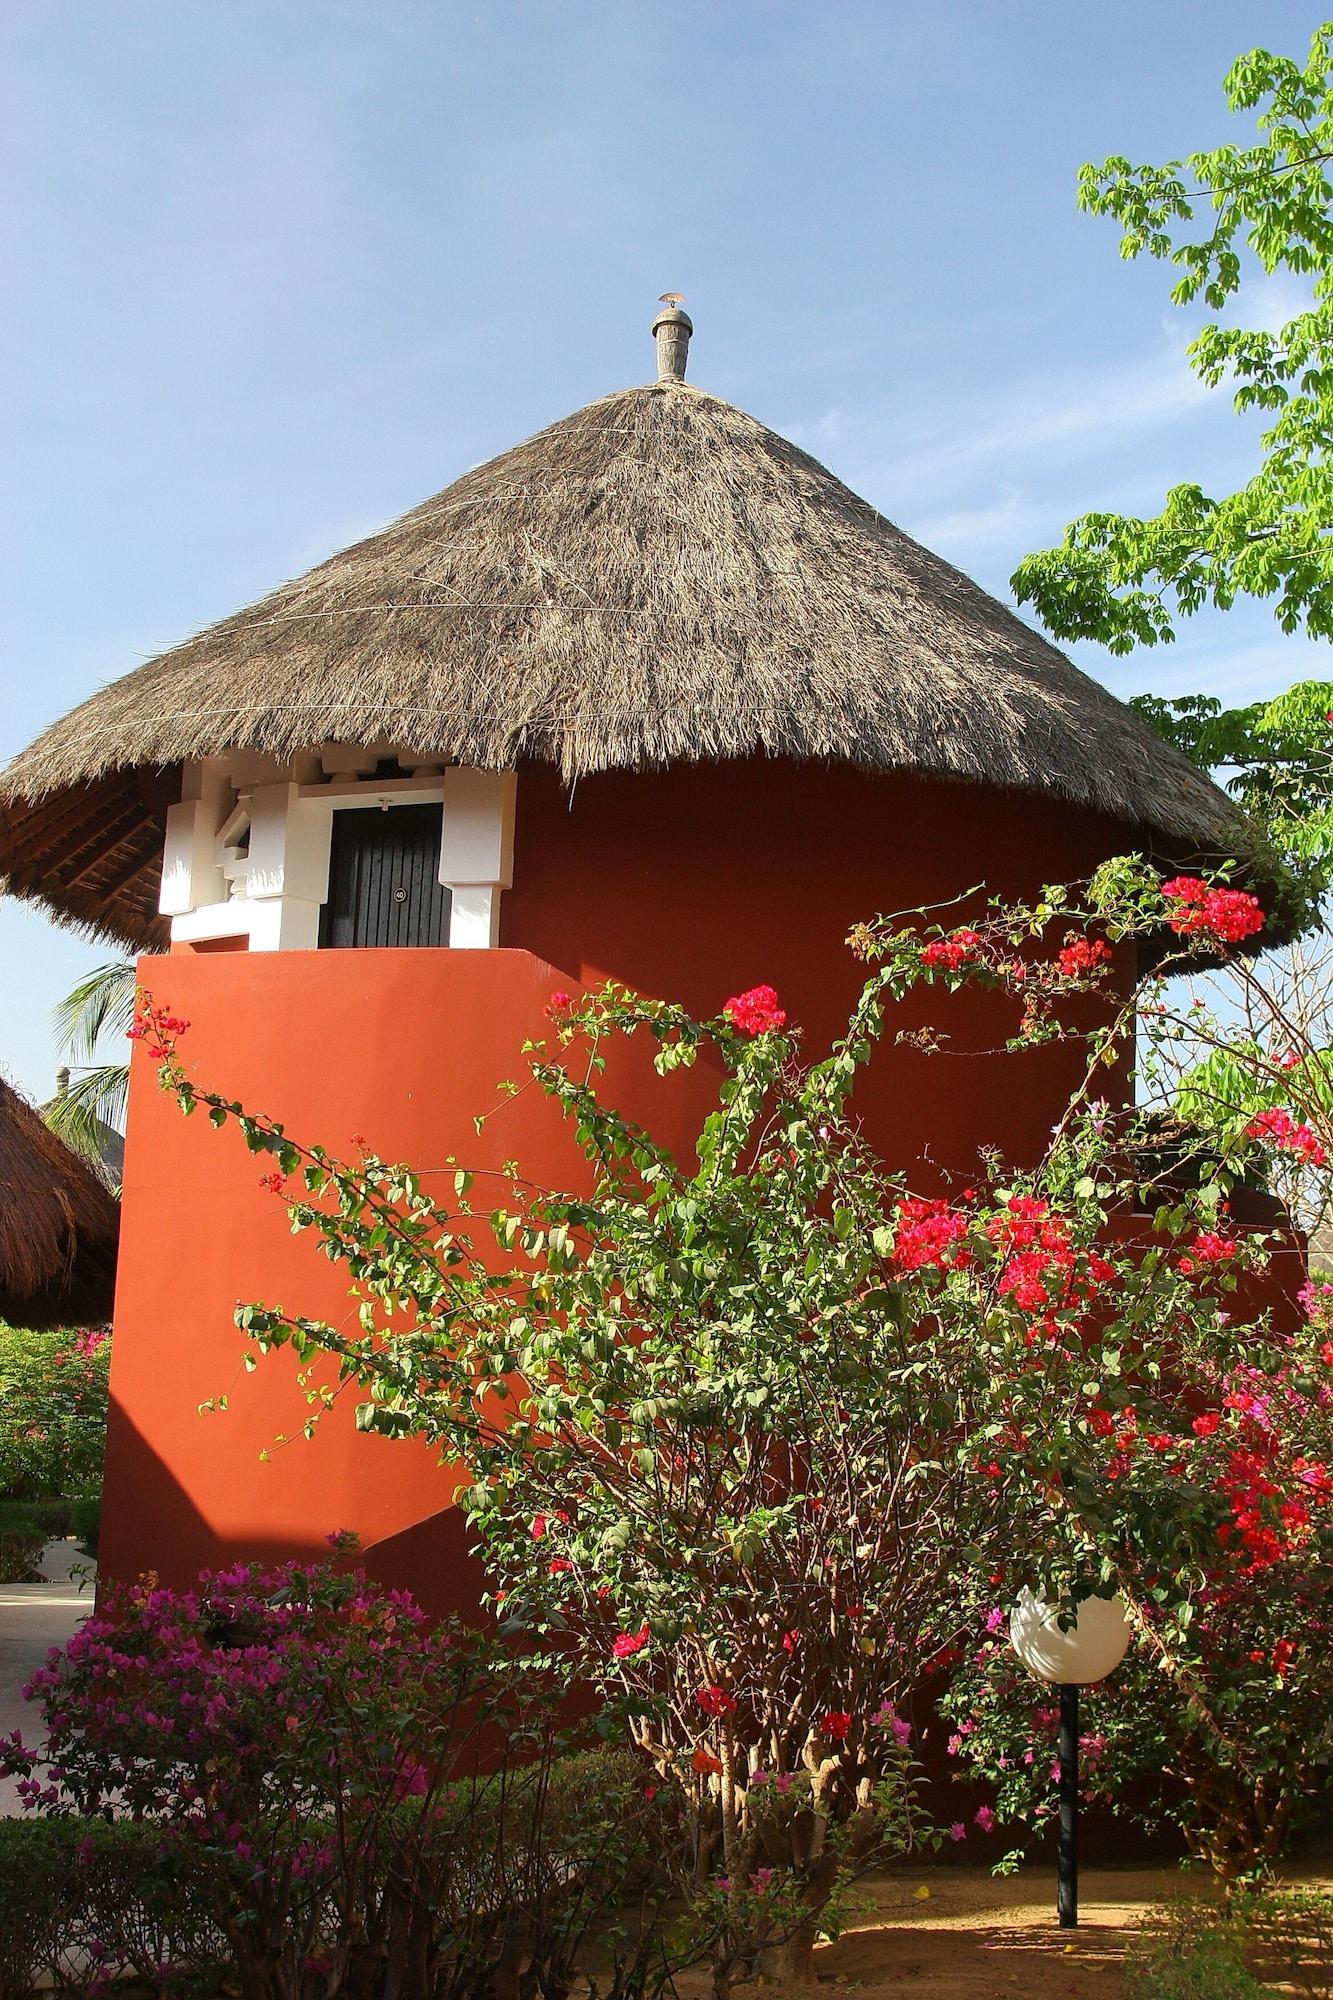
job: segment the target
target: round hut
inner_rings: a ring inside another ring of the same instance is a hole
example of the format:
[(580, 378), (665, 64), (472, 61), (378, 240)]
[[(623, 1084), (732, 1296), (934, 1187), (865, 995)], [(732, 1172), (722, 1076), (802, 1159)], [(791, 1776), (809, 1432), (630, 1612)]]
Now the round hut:
[[(1238, 858), (1258, 882), (1240, 816), (1223, 794), (1125, 707), (975, 584), (894, 526), (806, 453), (684, 378), (691, 323), (674, 305), (657, 320), (658, 379), (600, 400), (464, 477), (390, 526), (95, 694), (19, 755), (0, 784), (0, 863), (12, 891), (139, 950), (151, 990), (192, 1024), (187, 1053), (208, 1081), (333, 1148), (363, 1133), (374, 1150), (440, 1172), (451, 1155), (568, 1177), (572, 1158), (530, 1095), (474, 1135), (552, 990), (613, 980), (714, 1013), (730, 993), (769, 981), (816, 1050), (838, 1031), (860, 980), (846, 931), (871, 914), (954, 897), (975, 883), (1018, 895), (1134, 848), (1179, 868)], [(313, 1445), (272, 1452), (306, 1414), (290, 1373), (277, 1362), (243, 1377), (230, 1313), (239, 1295), (328, 1315), (347, 1311), (337, 1278), (290, 1235), (247, 1154), (177, 1115), (136, 1068), (131, 1089), (104, 1551), (112, 1569), (179, 1575), (226, 1551), (307, 1549), (340, 1525), (401, 1556), (419, 1587), (429, 1560), (439, 1602), (467, 1591), (436, 1464), (415, 1447), (355, 1436), (338, 1412)], [(892, 1157), (966, 1169), (984, 1143), (1020, 1160), (1039, 1149), (1070, 1083), (1064, 1051), (1034, 1051), (1018, 1089), (991, 999), (958, 995), (949, 1026), (955, 1062), (889, 1049), (858, 1100), (868, 1129)], [(634, 1107), (685, 1134), (694, 1108), (684, 1081), (670, 1104), (642, 1097)], [(226, 1392), (229, 1414), (202, 1424), (198, 1404)]]
[(14, 1326), (36, 1330), (105, 1323), (112, 1317), (120, 1208), (102, 1178), (57, 1137), (28, 1102), (0, 1078), (0, 1319)]

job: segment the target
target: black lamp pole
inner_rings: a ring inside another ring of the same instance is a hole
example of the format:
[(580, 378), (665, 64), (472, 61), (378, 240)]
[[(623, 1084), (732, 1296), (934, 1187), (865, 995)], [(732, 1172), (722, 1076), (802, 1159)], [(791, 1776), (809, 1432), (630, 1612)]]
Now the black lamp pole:
[(1057, 1875), (1057, 1901), (1058, 1923), (1061, 1928), (1077, 1927), (1078, 1921), (1077, 1847), (1079, 1721), (1077, 1685), (1062, 1683), (1059, 1690), (1059, 1829)]

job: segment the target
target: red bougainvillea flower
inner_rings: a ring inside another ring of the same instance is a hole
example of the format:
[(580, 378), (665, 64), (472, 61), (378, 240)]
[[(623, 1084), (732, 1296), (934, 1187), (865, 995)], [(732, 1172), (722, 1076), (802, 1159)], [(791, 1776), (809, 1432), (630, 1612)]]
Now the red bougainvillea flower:
[(1221, 1419), (1219, 1413), (1205, 1413), (1195, 1418), (1190, 1426), (1197, 1437), (1206, 1438), (1215, 1434), (1220, 1427)]
[(1171, 908), (1169, 927), (1181, 936), (1201, 936), (1225, 943), (1238, 943), (1262, 929), (1265, 921), (1262, 907), (1254, 896), (1246, 892), (1222, 888), (1212, 888), (1199, 878), (1183, 876), (1162, 883), (1161, 894)]
[(1189, 1253), (1179, 1258), (1178, 1267), (1183, 1275), (1192, 1275), (1201, 1269), (1226, 1265), (1234, 1259), (1239, 1249), (1237, 1242), (1216, 1232), (1198, 1232)]
[(853, 1718), (850, 1713), (842, 1711), (827, 1711), (824, 1716), (822, 1722), (823, 1733), (833, 1741), (840, 1742), (845, 1740), (852, 1726)]
[(921, 960), (924, 966), (954, 971), (977, 958), (981, 942), (979, 934), (970, 928), (958, 928), (942, 939), (933, 940), (922, 947)]
[(697, 1691), (696, 1698), (698, 1704), (705, 1714), (714, 1718), (719, 1718), (734, 1712), (737, 1706), (736, 1702), (732, 1696), (719, 1686), (711, 1685)]
[(1322, 1167), (1327, 1164), (1326, 1151), (1309, 1124), (1296, 1122), (1288, 1110), (1279, 1107), (1260, 1112), (1245, 1129), (1245, 1136), (1267, 1143), (1277, 1150), (1289, 1153), (1310, 1165)]
[(968, 1217), (951, 1209), (946, 1200), (909, 1197), (899, 1204), (896, 1214), (892, 1261), (899, 1270), (908, 1271), (930, 1267), (943, 1270), (966, 1267), (971, 1261), (971, 1252), (962, 1244), (970, 1226)]
[(757, 986), (727, 1000), (722, 1013), (742, 1032), (752, 1037), (766, 1032), (782, 1030), (788, 1017), (779, 1004), (777, 993), (772, 986), (764, 984)]
[(276, 1170), (268, 1174), (260, 1177), (259, 1185), (267, 1191), (280, 1195), (284, 1193), (286, 1188), (286, 1176)]
[(1059, 971), (1064, 977), (1072, 979), (1092, 976), (1113, 957), (1110, 947), (1101, 939), (1075, 938), (1058, 952), (1057, 963)]
[(567, 1013), (572, 1005), (570, 993), (559, 989), (551, 995), (547, 1003), (545, 1011), (549, 1018), (555, 1019)]
[(555, 1558), (548, 1565), (548, 1574), (553, 1575), (563, 1574), (570, 1571), (573, 1566), (571, 1560), (566, 1558)]
[(650, 1637), (650, 1627), (646, 1622), (637, 1633), (633, 1634), (623, 1632), (617, 1635), (612, 1646), (613, 1657), (622, 1659), (634, 1656), (648, 1644)]
[(533, 1519), (530, 1530), (532, 1539), (539, 1540), (546, 1536), (548, 1529), (548, 1519), (545, 1514), (539, 1513)]

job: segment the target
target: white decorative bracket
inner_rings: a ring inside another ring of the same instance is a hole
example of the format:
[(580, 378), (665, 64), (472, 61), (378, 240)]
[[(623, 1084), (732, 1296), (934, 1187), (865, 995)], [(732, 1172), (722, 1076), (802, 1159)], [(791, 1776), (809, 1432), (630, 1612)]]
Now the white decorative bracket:
[(450, 945), (454, 948), (475, 949), (496, 948), (499, 940), (500, 890), (512, 886), (516, 774), (453, 766), (444, 773), (444, 809), (439, 878), (451, 891)]

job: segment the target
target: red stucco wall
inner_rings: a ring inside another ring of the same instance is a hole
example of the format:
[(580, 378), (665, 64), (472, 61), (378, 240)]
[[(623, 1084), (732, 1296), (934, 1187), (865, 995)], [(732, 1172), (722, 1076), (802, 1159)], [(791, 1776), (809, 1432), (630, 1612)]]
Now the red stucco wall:
[[(336, 1150), (361, 1132), (375, 1150), (443, 1175), (448, 1154), (482, 1166), (517, 1156), (528, 1173), (567, 1185), (579, 1166), (548, 1105), (530, 1091), (475, 1138), (471, 1119), (521, 1067), (520, 1042), (539, 1030), (550, 991), (612, 977), (711, 1013), (735, 990), (770, 980), (818, 1054), (843, 1021), (862, 974), (842, 940), (858, 918), (961, 891), (984, 876), (994, 889), (1030, 893), (1044, 880), (1082, 873), (1131, 842), (1121, 828), (1048, 801), (822, 766), (759, 762), (583, 779), (571, 800), (547, 770), (520, 773), (514, 888), (503, 899), (502, 950), (188, 954), (143, 962), (143, 978), (161, 1002), (193, 1023), (181, 1051), (201, 1079)], [(421, 1446), (354, 1435), (349, 1397), (308, 1444), (298, 1437), (306, 1411), (290, 1356), (277, 1355), (246, 1375), (231, 1310), (246, 1297), (337, 1320), (348, 1312), (344, 1280), (306, 1238), (294, 1238), (237, 1132), (182, 1118), (137, 1050), (131, 1092), (102, 1551), (107, 1574), (154, 1570), (176, 1582), (224, 1555), (309, 1551), (333, 1528), (355, 1527), (381, 1574), (411, 1581), (436, 1606), (472, 1594), (450, 1501), (451, 1479)], [(1072, 1056), (1055, 1048), (1013, 1058), (991, 1053), (1012, 1021), (1007, 1002), (966, 994), (933, 1011), (953, 1039), (942, 1057), (886, 1047), (857, 1104), (889, 1157), (970, 1171), (982, 1142), (1028, 1158), (1040, 1148), (1067, 1092)], [(666, 1136), (686, 1136), (712, 1081), (707, 1069), (659, 1083), (635, 1044), (611, 1086)], [(200, 1401), (226, 1394), (227, 1413), (200, 1417)], [(260, 1456), (281, 1432), (298, 1440)], [(900, 1024), (927, 1018), (920, 1001)]]

